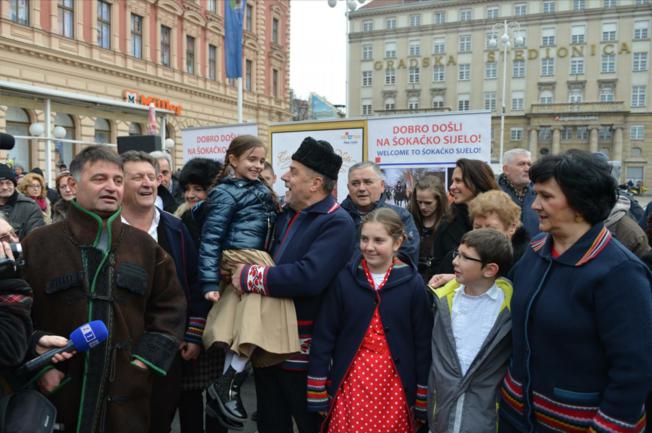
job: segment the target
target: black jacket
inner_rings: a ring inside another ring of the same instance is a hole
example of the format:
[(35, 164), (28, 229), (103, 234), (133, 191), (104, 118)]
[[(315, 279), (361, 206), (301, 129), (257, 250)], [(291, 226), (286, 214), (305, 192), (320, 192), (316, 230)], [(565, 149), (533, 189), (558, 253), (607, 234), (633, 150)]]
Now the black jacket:
[(469, 214), (467, 204), (452, 204), (451, 209), (454, 213), (454, 217), (452, 221), (447, 218), (441, 221), (437, 228), (434, 238), (434, 255), (432, 261), (432, 271), (431, 275), (446, 273), (453, 273), (452, 258), (453, 260), (453, 252), (458, 246), (461, 239), (464, 234), (473, 228), (469, 219)]
[(0, 279), (0, 368), (15, 367), (23, 361), (27, 349), (29, 336), (32, 332), (32, 326), (30, 315), (32, 300), (31, 289), (24, 280), (4, 278)]
[(3, 212), (7, 217), (7, 219), (14, 229), (20, 240), (24, 239), (32, 230), (45, 225), (42, 211), (35, 201), (15, 191), (5, 204), (0, 206), (0, 212)]

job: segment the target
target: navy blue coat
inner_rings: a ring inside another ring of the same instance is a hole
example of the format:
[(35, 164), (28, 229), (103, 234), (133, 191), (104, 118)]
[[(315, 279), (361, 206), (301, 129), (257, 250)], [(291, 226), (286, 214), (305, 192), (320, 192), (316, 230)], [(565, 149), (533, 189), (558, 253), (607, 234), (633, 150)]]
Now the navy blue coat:
[(338, 273), (352, 256), (355, 237), (355, 228), (350, 216), (340, 206), (331, 195), (297, 213), (288, 207), (279, 217), (274, 233), (274, 240), (270, 251), (276, 266), (245, 266), (241, 275), (241, 286), (245, 292), (253, 292), (268, 296), (293, 299), (296, 311), (302, 350), (300, 354), (286, 361), (281, 367), (290, 370), (307, 370), (308, 356), (314, 323), (322, 300), (323, 293)]
[[(385, 207), (389, 208), (397, 212), (403, 223), (407, 238), (403, 243), (400, 249), (400, 253), (410, 258), (414, 263), (418, 263), (420, 244), (420, 236), (412, 216), (408, 210), (399, 206), (386, 203), (384, 194), (382, 194), (380, 199), (374, 205), (374, 209)], [(356, 226), (357, 232), (355, 250), (359, 251), (359, 246), (360, 226), (363, 219), (349, 195), (340, 205), (346, 210), (352, 218)]]
[[(643, 424), (643, 405), (652, 385), (652, 276), (646, 266), (612, 236), (602, 223), (594, 226), (557, 259), (551, 256), (552, 237), (543, 233), (533, 240), (524, 255), (511, 271), (514, 293), (511, 304), (513, 348), (511, 364), (501, 390), (500, 417), (521, 432), (576, 431), (557, 428), (564, 424), (597, 432), (616, 431), (638, 432), (637, 424)], [(602, 428), (606, 424), (632, 425), (627, 428), (613, 430)]]
[(510, 196), (515, 203), (521, 208), (521, 221), (530, 238), (535, 236), (540, 233), (539, 226), (539, 218), (537, 213), (531, 207), (536, 197), (536, 194), (531, 183), (526, 189), (522, 202), (507, 182), (504, 174), (501, 174), (498, 178), (498, 183), (501, 189)]
[[(308, 377), (309, 389), (308, 407), (312, 411), (324, 411), (328, 409), (328, 400), (309, 397), (323, 395), (329, 380), (327, 389), (330, 400), (334, 398), (348, 370), (367, 331), (377, 305), (391, 354), (405, 391), (407, 401), (410, 406), (415, 405), (418, 385), (422, 402), (424, 404), (430, 363), (430, 344), (432, 328), (432, 313), (424, 283), (414, 264), (406, 258), (406, 262), (398, 262), (394, 267), (386, 283), (378, 292), (371, 288), (361, 265), (361, 257), (358, 252), (350, 263), (341, 271), (327, 292), (315, 326)], [(419, 406), (425, 414), (425, 404)]]
[(220, 275), (219, 271), (222, 252), (227, 249), (254, 249), (263, 250), (277, 215), (276, 208), (271, 192), (268, 187), (258, 180), (253, 181), (226, 177), (211, 191), (199, 210), (193, 209), (193, 214), (198, 212), (205, 216), (202, 222), (201, 241), (199, 249), (199, 279), (203, 293), (219, 290)]
[(197, 271), (198, 256), (197, 249), (187, 228), (182, 221), (165, 211), (160, 211), (159, 227), (165, 235), (165, 242), (158, 241), (165, 247), (167, 253), (172, 257), (175, 264), (178, 279), (184, 291), (188, 306), (186, 331), (184, 337), (185, 341), (201, 344), (202, 335), (207, 315), (212, 305), (209, 301), (205, 300), (198, 284)]

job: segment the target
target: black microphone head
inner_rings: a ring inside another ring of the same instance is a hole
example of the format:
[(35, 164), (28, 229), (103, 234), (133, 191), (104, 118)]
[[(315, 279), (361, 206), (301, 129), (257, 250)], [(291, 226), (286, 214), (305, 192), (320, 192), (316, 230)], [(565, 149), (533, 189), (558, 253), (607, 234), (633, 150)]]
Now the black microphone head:
[(4, 133), (0, 133), (0, 149), (5, 150), (10, 150), (14, 148), (15, 143), (15, 139), (12, 135)]

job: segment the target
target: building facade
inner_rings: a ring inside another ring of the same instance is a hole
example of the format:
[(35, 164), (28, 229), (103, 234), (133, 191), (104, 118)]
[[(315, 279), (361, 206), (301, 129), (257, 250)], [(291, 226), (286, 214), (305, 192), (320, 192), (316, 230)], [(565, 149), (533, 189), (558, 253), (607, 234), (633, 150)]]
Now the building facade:
[(652, 171), (648, 163), (652, 158), (652, 112), (650, 101), (652, 74), (650, 67), (652, 4), (647, 0), (558, 0), (536, 1), (513, 0), (497, 1), (471, 0), (374, 0), (349, 15), (349, 112), (353, 115), (376, 115), (444, 110), (459, 111), (488, 109), (492, 111), (492, 156), (498, 160), (500, 114), (503, 90), (503, 49), (500, 41), (505, 20), (515, 25), (507, 52), (505, 98), (505, 150), (517, 147), (530, 148), (534, 157), (575, 148), (604, 152), (621, 169), (620, 180), (643, 180), (646, 185), (652, 184)]
[[(164, 136), (175, 140), (171, 150), (177, 162), (182, 160), (181, 130), (188, 127), (237, 123), (237, 81), (226, 79), (224, 59), (225, 2), (221, 0), (0, 0), (0, 130), (24, 137), (29, 136), (29, 125), (44, 122), (46, 114), (43, 99), (51, 100), (50, 124), (65, 128), (65, 140), (55, 143), (57, 163), (67, 163), (86, 143), (116, 143), (117, 136), (147, 134), (147, 105), (154, 103), (164, 118)], [(269, 123), (290, 119), (289, 74), (290, 0), (245, 0), (243, 48), (243, 121), (258, 124), (261, 137), (266, 137)], [(3, 162), (8, 159), (27, 167), (45, 166), (44, 140), (20, 139), (13, 151), (0, 156)]]

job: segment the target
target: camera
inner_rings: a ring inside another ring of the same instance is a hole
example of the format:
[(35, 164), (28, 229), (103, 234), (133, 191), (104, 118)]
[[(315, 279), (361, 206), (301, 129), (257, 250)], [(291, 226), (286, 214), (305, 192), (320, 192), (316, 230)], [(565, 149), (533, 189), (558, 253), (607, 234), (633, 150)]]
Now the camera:
[(19, 243), (9, 243), (14, 259), (14, 261), (6, 257), (0, 259), (0, 278), (10, 278), (15, 277), (20, 274), (20, 271), (22, 267), (22, 245)]

